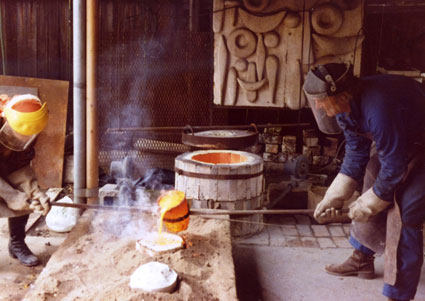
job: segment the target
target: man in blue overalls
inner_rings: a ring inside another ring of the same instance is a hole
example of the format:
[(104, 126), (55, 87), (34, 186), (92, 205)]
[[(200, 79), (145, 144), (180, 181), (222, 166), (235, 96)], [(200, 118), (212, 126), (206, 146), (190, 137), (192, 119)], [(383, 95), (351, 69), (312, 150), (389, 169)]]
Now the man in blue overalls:
[(345, 156), (339, 173), (329, 187), (323, 199), (316, 208), (314, 215), (318, 220), (332, 218), (360, 185), (363, 186), (361, 196), (349, 206), (349, 217), (353, 220), (350, 236), (350, 242), (355, 249), (352, 255), (343, 263), (326, 266), (325, 270), (330, 274), (341, 276), (356, 275), (362, 278), (369, 279), (374, 277), (374, 255), (385, 254), (385, 269), (383, 294), (391, 300), (410, 300), (414, 298), (419, 281), (423, 258), (423, 241), (422, 228), (425, 217), (425, 91), (419, 83), (406, 77), (391, 75), (377, 75), (359, 78), (353, 76), (351, 65), (332, 63), (315, 67), (307, 74), (303, 88), (320, 130), (329, 134), (338, 133), (342, 128), (346, 141)]

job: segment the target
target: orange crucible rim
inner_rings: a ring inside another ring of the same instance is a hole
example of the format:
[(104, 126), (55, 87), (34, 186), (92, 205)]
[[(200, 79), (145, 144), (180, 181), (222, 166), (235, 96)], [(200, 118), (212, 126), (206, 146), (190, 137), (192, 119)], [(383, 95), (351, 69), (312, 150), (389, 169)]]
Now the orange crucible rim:
[(183, 203), (185, 199), (185, 193), (181, 191), (177, 190), (169, 190), (164, 193), (160, 195), (157, 201), (158, 205), (159, 205), (160, 209), (163, 209), (163, 206), (161, 206), (161, 202), (165, 200), (166, 198), (171, 197), (174, 195), (178, 196), (180, 201), (175, 203), (175, 205), (168, 207), (167, 211), (169, 211), (181, 205), (182, 201)]

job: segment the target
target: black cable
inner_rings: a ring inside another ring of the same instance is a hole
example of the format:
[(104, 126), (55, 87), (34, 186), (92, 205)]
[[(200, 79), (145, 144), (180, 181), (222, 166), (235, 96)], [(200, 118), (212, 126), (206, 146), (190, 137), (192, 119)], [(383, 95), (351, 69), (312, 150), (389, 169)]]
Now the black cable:
[(378, 42), (379, 40), (377, 55), (377, 67), (379, 66), (379, 62), (381, 49), (382, 43), (382, 34), (384, 19), (384, 12), (385, 6), (386, 5), (382, 6), (381, 21), (379, 32), (379, 37)]
[[(304, 74), (303, 73), (303, 62), (304, 56), (303, 58), (304, 50), (304, 36), (305, 32), (304, 30), (305, 26), (305, 22), (304, 17), (305, 19), (305, 13), (303, 12), (302, 17), (302, 23), (303, 21), (302, 28), (302, 33), (301, 38), (302, 36), (301, 47), (301, 57), (299, 61), (298, 59), (299, 64), (300, 80), (299, 99), (298, 118), (298, 123), (301, 123), (301, 106), (302, 90), (303, 82), (304, 84), (303, 78)], [(305, 10), (305, 0), (303, 2), (303, 10), (304, 12)]]
[(356, 37), (355, 42), (353, 53), (353, 64), (351, 65), (355, 66), (355, 62), (357, 49), (357, 45), (358, 39), (360, 35), (360, 34), (363, 30), (363, 27), (361, 27), (357, 33)]

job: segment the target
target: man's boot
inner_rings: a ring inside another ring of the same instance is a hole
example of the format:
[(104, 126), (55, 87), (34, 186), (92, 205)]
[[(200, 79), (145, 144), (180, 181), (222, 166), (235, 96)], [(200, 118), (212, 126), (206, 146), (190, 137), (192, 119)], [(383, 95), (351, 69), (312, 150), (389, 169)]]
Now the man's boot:
[(367, 279), (371, 279), (375, 277), (374, 264), (374, 255), (369, 255), (365, 254), (358, 250), (354, 250), (353, 254), (343, 263), (339, 265), (334, 264), (325, 266), (326, 272), (333, 275), (341, 276), (345, 276), (356, 275), (360, 278)]
[(34, 266), (40, 263), (39, 259), (32, 253), (28, 247), (25, 242), (25, 227), (29, 217), (28, 215), (21, 216), (8, 218), (8, 222), (10, 235), (10, 238), (8, 246), (9, 254), (12, 258), (17, 258), (23, 265), (28, 266)]

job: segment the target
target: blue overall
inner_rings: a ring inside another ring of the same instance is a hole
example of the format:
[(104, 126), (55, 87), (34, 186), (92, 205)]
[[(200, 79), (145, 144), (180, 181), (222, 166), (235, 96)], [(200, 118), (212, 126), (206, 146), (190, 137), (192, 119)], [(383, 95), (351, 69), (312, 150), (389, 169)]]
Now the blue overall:
[[(370, 156), (372, 138), (375, 143), (379, 167), (373, 187), (374, 193), (383, 200), (393, 203), (395, 195), (400, 209), (402, 224), (401, 235), (397, 251), (397, 276), (395, 285), (384, 284), (383, 294), (388, 297), (404, 300), (409, 300), (414, 298), (419, 280), (423, 257), (422, 225), (425, 219), (425, 165), (421, 163), (416, 165), (405, 179), (408, 165), (413, 156), (417, 154), (425, 144), (425, 90), (420, 84), (413, 80), (405, 77), (390, 75), (376, 75), (362, 78), (351, 102), (351, 112), (338, 114), (337, 119), (346, 139), (346, 152), (340, 172), (349, 176), (357, 181), (362, 182)], [(372, 254), (375, 252), (362, 244), (351, 235), (350, 242), (355, 248), (366, 253)]]

